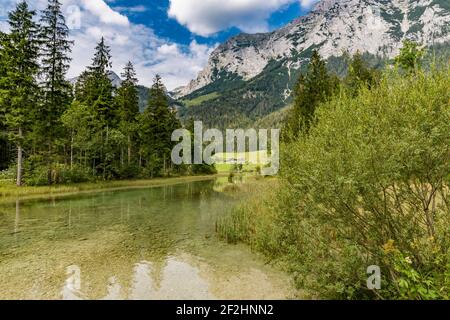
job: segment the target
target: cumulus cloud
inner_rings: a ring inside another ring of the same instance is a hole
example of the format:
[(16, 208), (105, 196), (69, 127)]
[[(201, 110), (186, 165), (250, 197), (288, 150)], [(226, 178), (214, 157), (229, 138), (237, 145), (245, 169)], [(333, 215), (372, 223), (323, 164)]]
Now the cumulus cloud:
[(99, 18), (101, 22), (108, 24), (115, 24), (119, 25), (128, 26), (129, 25), (129, 21), (127, 17), (112, 9), (102, 0), (80, 0), (85, 9)]
[(165, 83), (167, 83), (169, 88), (175, 88), (180, 85), (186, 85), (191, 80), (196, 77), (206, 64), (213, 48), (208, 46), (199, 44), (195, 41), (192, 41), (188, 48), (184, 48), (177, 44), (164, 44), (158, 48), (156, 53), (154, 56), (158, 63), (156, 63), (150, 68), (154, 73), (163, 74), (164, 76)]
[(169, 17), (174, 18), (181, 24), (186, 26), (192, 32), (204, 36), (208, 36), (222, 30), (232, 27), (237, 27), (246, 32), (259, 32), (267, 31), (268, 27), (267, 20), (271, 14), (282, 6), (292, 2), (292, 0), (230, 0), (226, 1), (220, 0), (170, 0), (170, 5), (168, 13)]
[(72, 36), (75, 42), (73, 53), (74, 60), (69, 72), (72, 77), (81, 73), (91, 62), (96, 42), (103, 36), (110, 46), (113, 59), (113, 69), (118, 75), (130, 59), (135, 65), (140, 83), (149, 87), (156, 73), (160, 74), (168, 89), (173, 89), (179, 86), (184, 85), (197, 76), (198, 72), (206, 65), (212, 48), (205, 45), (200, 45), (194, 42), (189, 46), (180, 45), (159, 37), (149, 28), (141, 24), (104, 22), (98, 15), (87, 10), (82, 10), (81, 29), (72, 31)]
[[(268, 31), (268, 20), (271, 14), (285, 6), (299, 1), (300, 0), (200, 0), (170, 0), (170, 6), (168, 12), (169, 17), (176, 19), (181, 24), (185, 26), (192, 32), (205, 37), (230, 28), (236, 27), (245, 32), (251, 33)], [(306, 8), (310, 8), (318, 0), (301, 0), (300, 5)]]
[[(143, 25), (130, 22), (127, 17), (119, 13), (116, 9), (112, 8), (103, 0), (62, 0), (64, 13), (73, 25), (71, 29), (71, 37), (75, 43), (72, 53), (73, 60), (68, 74), (69, 78), (78, 76), (91, 62), (96, 44), (103, 35), (111, 48), (113, 71), (120, 75), (127, 62), (131, 61), (135, 64), (140, 84), (150, 86), (156, 73), (160, 74), (169, 90), (184, 85), (197, 76), (198, 72), (206, 65), (210, 53), (213, 48), (205, 45), (201, 45), (194, 41), (188, 46), (180, 45), (159, 37), (149, 28)], [(16, 0), (0, 0), (0, 7), (4, 9), (0, 14), (0, 29), (7, 30), (5, 22), (8, 11), (14, 8)], [(35, 9), (41, 10), (45, 7), (47, 0), (36, 0), (28, 3)]]

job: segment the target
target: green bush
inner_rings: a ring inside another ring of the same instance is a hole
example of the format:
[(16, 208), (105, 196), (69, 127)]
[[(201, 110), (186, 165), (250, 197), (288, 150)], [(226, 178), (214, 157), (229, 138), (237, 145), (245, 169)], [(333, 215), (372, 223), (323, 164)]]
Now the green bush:
[(191, 170), (192, 174), (197, 175), (208, 175), (217, 174), (217, 170), (214, 165), (202, 164), (193, 164), (195, 165), (191, 165)]
[(89, 182), (96, 180), (90, 169), (79, 166), (74, 166), (71, 170), (71, 168), (60, 165), (53, 166), (51, 167), (43, 165), (37, 165), (31, 166), (28, 162), (24, 177), (24, 183), (29, 186), (44, 186), (52, 184), (65, 184)]
[(77, 183), (90, 182), (95, 180), (95, 178), (92, 174), (92, 170), (81, 166), (74, 166), (72, 169), (64, 167), (60, 168), (54, 170), (54, 179), (55, 179), (54, 183), (65, 184)]
[(41, 186), (48, 185), (49, 183), (49, 170), (47, 166), (37, 165), (32, 164), (28, 161), (25, 165), (26, 170), (24, 172), (23, 181), (25, 185), (32, 186)]
[[(450, 150), (450, 73), (434, 71), (428, 74), (420, 73), (403, 78), (394, 72), (385, 75), (378, 87), (371, 90), (363, 88), (355, 99), (343, 93), (318, 108), (316, 125), (305, 135), (288, 145), (282, 146), (281, 167), (281, 186), (274, 201), (264, 205), (265, 210), (258, 209), (262, 205), (246, 207), (243, 211), (235, 212), (223, 234), (233, 232), (231, 238), (248, 242), (276, 260), (284, 262), (293, 275), (299, 288), (308, 290), (315, 297), (338, 299), (448, 299), (450, 290), (450, 212), (449, 208)], [(378, 290), (367, 290), (367, 266), (379, 265), (382, 272), (382, 289)]]
[[(382, 267), (386, 282), (383, 290), (376, 294), (385, 294), (389, 297), (402, 297), (399, 272), (391, 261), (386, 260), (383, 248), (387, 243), (393, 243), (395, 250), (412, 259), (411, 267), (420, 274), (425, 272), (430, 285), (422, 287), (420, 291), (428, 292), (429, 296), (446, 297), (438, 293), (448, 292), (450, 288), (441, 275), (448, 265), (450, 240), (450, 228), (448, 200), (450, 141), (450, 72), (434, 72), (430, 74), (419, 74), (403, 78), (394, 73), (387, 75), (378, 88), (371, 90), (363, 89), (358, 97), (352, 98), (342, 95), (322, 106), (318, 113), (318, 123), (308, 136), (286, 148), (283, 157), (283, 175), (291, 196), (297, 200), (296, 206), (307, 217), (313, 216), (323, 225), (327, 225), (336, 232), (339, 244), (355, 246), (356, 254), (361, 257), (360, 273), (370, 265), (378, 265)], [(350, 281), (346, 281), (349, 291), (363, 287)], [(435, 264), (438, 256), (442, 258), (439, 267), (429, 267)], [(415, 294), (409, 298), (425, 298), (426, 294)], [(439, 287), (435, 296), (431, 293), (432, 287)]]
[(122, 167), (121, 167), (117, 170), (118, 172), (118, 177), (121, 179), (133, 179), (138, 177), (140, 172), (140, 170), (138, 166), (133, 164), (129, 165), (126, 165)]
[(0, 181), (13, 181), (16, 177), (16, 167), (14, 166), (12, 166), (7, 169), (2, 171), (0, 171)]

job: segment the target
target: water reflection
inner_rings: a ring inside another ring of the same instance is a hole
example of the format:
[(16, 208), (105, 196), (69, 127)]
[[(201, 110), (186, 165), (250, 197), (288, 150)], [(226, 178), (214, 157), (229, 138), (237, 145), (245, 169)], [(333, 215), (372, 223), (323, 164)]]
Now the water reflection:
[[(105, 285), (107, 293), (101, 300), (121, 300), (125, 299), (138, 300), (151, 300), (170, 299), (174, 300), (191, 299), (212, 299), (216, 298), (210, 291), (210, 286), (207, 279), (202, 277), (198, 268), (186, 262), (173, 257), (170, 257), (162, 267), (147, 261), (138, 262), (132, 271), (133, 275), (133, 280), (129, 289), (115, 276), (110, 277)], [(80, 300), (87, 299), (89, 295), (83, 294), (81, 281), (82, 273), (78, 266), (70, 266), (68, 269), (68, 276), (61, 291), (62, 299), (67, 300)]]
[(16, 200), (16, 207), (15, 216), (14, 227), (14, 231), (15, 239), (17, 239), (17, 237), (16, 236), (19, 231), (20, 215), (20, 201), (18, 200)]
[(68, 277), (65, 282), (64, 286), (61, 293), (63, 300), (82, 300), (81, 287), (81, 271), (79, 267), (75, 265), (67, 267), (67, 273)]
[[(0, 299), (187, 299), (240, 298), (246, 292), (248, 298), (255, 298), (273, 291), (284, 297), (279, 288), (274, 291), (272, 280), (265, 276), (271, 271), (246, 248), (225, 245), (215, 237), (215, 224), (218, 217), (226, 213), (237, 199), (215, 191), (215, 181), (206, 181), (164, 187), (109, 192), (47, 200), (18, 202), (0, 206), (0, 289)], [(253, 282), (271, 282), (265, 289), (250, 289)], [(226, 292), (221, 288), (225, 286), (229, 286)], [(265, 270), (258, 273), (254, 270)]]

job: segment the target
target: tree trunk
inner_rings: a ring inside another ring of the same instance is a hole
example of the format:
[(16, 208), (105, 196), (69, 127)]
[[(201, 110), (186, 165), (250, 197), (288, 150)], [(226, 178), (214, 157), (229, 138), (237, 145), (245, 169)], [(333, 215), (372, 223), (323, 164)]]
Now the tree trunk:
[(131, 163), (131, 137), (132, 136), (128, 135), (128, 165), (132, 164)]
[(14, 227), (14, 235), (16, 236), (19, 231), (20, 223), (20, 201), (18, 200), (16, 200), (16, 213)]
[(67, 160), (67, 149), (66, 149), (67, 147), (65, 143), (62, 147), (64, 149), (62, 150), (64, 157), (63, 155), (64, 167), (67, 168), (68, 161)]
[(164, 153), (163, 158), (163, 168), (164, 176), (168, 175), (167, 174), (166, 163), (166, 156)]
[(54, 180), (52, 175), (53, 175), (51, 155), (52, 153), (52, 147), (51, 143), (49, 143), (48, 148), (47, 161), (48, 169), (47, 174), (48, 172), (48, 185), (49, 185), (53, 184), (53, 180)]
[(22, 140), (23, 135), (22, 130), (22, 128), (19, 128), (19, 141), (17, 147), (17, 179), (16, 183), (18, 187), (22, 186), (22, 167), (23, 159)]
[(71, 141), (71, 145), (70, 149), (71, 147), (70, 154), (70, 167), (72, 171), (73, 168), (73, 153), (74, 135), (72, 130)]

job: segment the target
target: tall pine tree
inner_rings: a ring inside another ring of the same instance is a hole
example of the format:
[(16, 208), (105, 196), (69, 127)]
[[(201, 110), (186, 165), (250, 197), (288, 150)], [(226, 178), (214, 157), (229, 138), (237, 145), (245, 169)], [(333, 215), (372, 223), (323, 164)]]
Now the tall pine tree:
[(37, 113), (35, 109), (38, 94), (37, 75), (39, 70), (38, 59), (39, 46), (38, 35), (38, 24), (33, 20), (35, 13), (30, 10), (26, 2), (22, 0), (9, 15), (10, 34), (3, 37), (2, 46), (2, 59), (5, 64), (5, 74), (0, 80), (0, 101), (5, 111), (5, 122), (9, 129), (13, 132), (12, 139), (15, 143), (17, 148), (17, 185), (22, 186), (23, 154), (23, 147), (25, 138), (29, 127)]
[(71, 102), (71, 85), (66, 79), (67, 72), (70, 66), (70, 55), (73, 42), (69, 40), (69, 29), (66, 24), (65, 19), (61, 11), (61, 3), (57, 0), (49, 0), (47, 8), (43, 12), (41, 20), (41, 64), (42, 86), (44, 98), (44, 110), (45, 117), (43, 123), (46, 134), (49, 139), (54, 139), (56, 135), (55, 128), (60, 125), (59, 120), (62, 114)]
[(92, 64), (88, 69), (92, 74), (103, 75), (107, 74), (112, 66), (111, 59), (110, 48), (106, 44), (104, 37), (102, 37), (100, 41), (95, 48), (95, 52)]
[(363, 85), (369, 88), (373, 87), (376, 83), (377, 78), (377, 74), (376, 70), (368, 66), (361, 53), (358, 50), (353, 56), (350, 61), (347, 75), (344, 80), (348, 90), (352, 96), (356, 96)]
[[(6, 135), (7, 131), (5, 117), (5, 107), (0, 100), (0, 103), (0, 170), (3, 170), (8, 167), (9, 163), (9, 147), (8, 140)], [(6, 61), (5, 61), (3, 45), (7, 35), (0, 31), (0, 79), (6, 76)], [(0, 98), (1, 100), (2, 95), (0, 92)]]
[(114, 89), (111, 81), (109, 77), (110, 73), (110, 68), (112, 67), (110, 49), (106, 44), (104, 38), (102, 37), (95, 50), (95, 54), (92, 63), (79, 79), (76, 85), (76, 98), (85, 104), (93, 107), (98, 116), (98, 120), (102, 122), (105, 127), (111, 125), (115, 118), (115, 114), (113, 106), (113, 93)]
[(92, 63), (79, 79), (75, 87), (76, 91), (75, 95), (78, 102), (92, 108), (95, 115), (96, 124), (101, 130), (99, 133), (100, 138), (98, 140), (97, 155), (93, 155), (93, 166), (97, 172), (101, 172), (104, 178), (108, 176), (113, 164), (115, 148), (115, 142), (111, 140), (112, 134), (116, 135), (117, 132), (113, 130), (117, 123), (117, 113), (115, 109), (113, 93), (114, 93), (114, 88), (110, 79), (110, 68), (112, 67), (110, 49), (106, 44), (105, 39), (102, 37), (96, 47), (94, 56)]
[(54, 144), (56, 139), (61, 136), (63, 127), (60, 120), (63, 113), (67, 108), (71, 101), (71, 85), (66, 79), (66, 75), (69, 68), (71, 59), (70, 56), (72, 43), (69, 39), (69, 29), (65, 22), (65, 18), (61, 11), (61, 3), (57, 0), (49, 0), (47, 8), (43, 11), (41, 21), (41, 71), (42, 81), (41, 85), (43, 93), (43, 104), (35, 130), (36, 136), (43, 140), (45, 157), (49, 166), (49, 183), (51, 183), (51, 164), (52, 160), (55, 156)]
[[(4, 33), (0, 31), (0, 83), (5, 76), (6, 78), (7, 72), (7, 60), (6, 62), (7, 57), (4, 46), (6, 45), (7, 38), (7, 34)], [(5, 109), (6, 105), (0, 101), (0, 134), (4, 133), (6, 128), (5, 115)], [(0, 100), (2, 97), (1, 92), (0, 94)], [(0, 86), (0, 93), (2, 89)]]
[(148, 107), (140, 117), (140, 127), (139, 131), (140, 135), (141, 151), (141, 155), (144, 156), (152, 175), (161, 173), (165, 175), (168, 171), (168, 165), (170, 161), (171, 150), (174, 144), (171, 140), (172, 132), (182, 126), (176, 116), (175, 112), (170, 107), (169, 102), (164, 85), (160, 76), (156, 74), (150, 93)]
[(116, 102), (118, 109), (119, 126), (121, 130), (127, 137), (127, 157), (128, 165), (130, 165), (132, 161), (132, 141), (137, 128), (136, 127), (137, 117), (139, 113), (139, 99), (137, 87), (138, 80), (136, 77), (136, 72), (132, 63), (128, 62), (124, 69), (123, 73), (121, 75), (123, 79), (124, 79), (120, 88), (117, 89)]
[(336, 76), (330, 75), (327, 69), (326, 63), (321, 57), (318, 51), (314, 50), (307, 71), (305, 75), (301, 75), (293, 91), (294, 97), (294, 106), (289, 119), (289, 128), (294, 137), (298, 135), (301, 130), (308, 131), (311, 126), (314, 119), (316, 109), (319, 104), (325, 101), (328, 97), (332, 95), (339, 81)]

